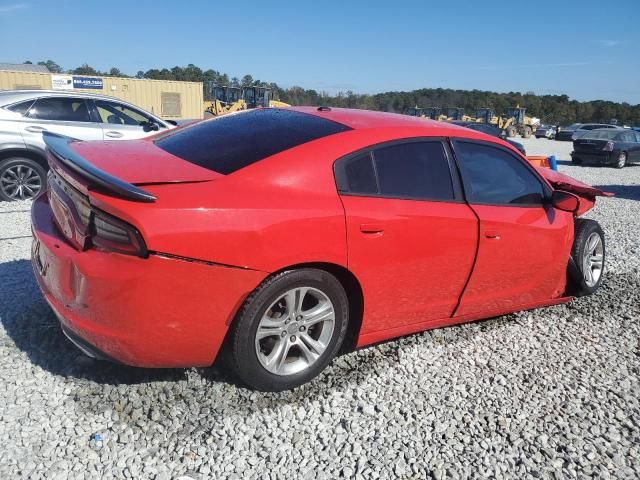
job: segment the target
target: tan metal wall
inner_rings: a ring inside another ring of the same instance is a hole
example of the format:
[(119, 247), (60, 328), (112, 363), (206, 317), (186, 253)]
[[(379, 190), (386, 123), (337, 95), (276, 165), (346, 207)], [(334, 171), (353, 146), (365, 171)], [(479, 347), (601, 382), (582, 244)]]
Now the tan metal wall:
[[(138, 106), (162, 118), (172, 119), (203, 118), (203, 84), (199, 82), (187, 82), (114, 77), (91, 77), (103, 79), (103, 89), (88, 89), (58, 90), (62, 92), (85, 92), (113, 96)], [(0, 71), (0, 90), (9, 90), (31, 88), (52, 89), (51, 74), (34, 72)], [(162, 113), (162, 93), (180, 93), (180, 115), (167, 115)], [(88, 76), (78, 75), (84, 77)]]

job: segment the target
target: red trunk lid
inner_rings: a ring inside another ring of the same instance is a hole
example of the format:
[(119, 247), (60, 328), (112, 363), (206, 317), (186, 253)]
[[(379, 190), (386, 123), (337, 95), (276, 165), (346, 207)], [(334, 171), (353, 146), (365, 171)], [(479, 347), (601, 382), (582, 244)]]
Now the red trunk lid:
[(154, 142), (147, 140), (132, 140), (130, 141), (109, 141), (75, 142), (70, 145), (79, 155), (99, 169), (127, 182), (135, 185), (194, 182), (214, 180), (222, 175), (183, 160), (155, 146)]

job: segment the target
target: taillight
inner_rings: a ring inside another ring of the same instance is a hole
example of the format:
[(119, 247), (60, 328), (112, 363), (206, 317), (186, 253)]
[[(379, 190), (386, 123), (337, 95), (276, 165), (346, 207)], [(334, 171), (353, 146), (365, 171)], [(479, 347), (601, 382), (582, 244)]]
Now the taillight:
[(613, 151), (614, 146), (614, 142), (610, 141), (607, 141), (607, 142), (603, 148), (603, 151), (609, 151), (607, 152)]
[(92, 217), (91, 240), (92, 246), (99, 249), (143, 257), (147, 257), (147, 249), (142, 237), (136, 228), (129, 224), (106, 213), (94, 209)]

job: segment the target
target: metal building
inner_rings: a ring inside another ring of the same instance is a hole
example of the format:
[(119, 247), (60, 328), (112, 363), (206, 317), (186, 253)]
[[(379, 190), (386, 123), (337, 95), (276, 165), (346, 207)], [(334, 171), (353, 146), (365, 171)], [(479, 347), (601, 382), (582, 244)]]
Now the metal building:
[[(31, 89), (39, 89), (67, 91), (80, 91), (113, 96), (138, 106), (162, 118), (169, 119), (199, 119), (203, 117), (203, 84), (199, 82), (191, 82), (113, 77), (90, 76), (48, 73), (34, 68), (6, 69), (16, 66), (5, 64), (0, 64), (0, 90)], [(28, 65), (28, 67), (42, 67), (35, 65)]]

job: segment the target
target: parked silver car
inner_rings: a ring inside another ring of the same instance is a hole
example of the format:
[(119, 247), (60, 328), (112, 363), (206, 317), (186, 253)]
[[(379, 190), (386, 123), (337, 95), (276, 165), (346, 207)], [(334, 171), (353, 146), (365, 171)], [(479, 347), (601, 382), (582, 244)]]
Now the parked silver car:
[(555, 139), (557, 131), (556, 126), (543, 124), (538, 127), (535, 132), (535, 137), (540, 138)]
[(174, 128), (176, 122), (167, 122), (139, 108), (115, 98), (94, 94), (37, 90), (0, 91), (0, 200), (30, 199), (36, 196), (46, 186), (46, 173), (48, 168), (42, 132), (47, 131), (83, 140), (104, 140), (135, 139), (153, 134), (160, 130)]

